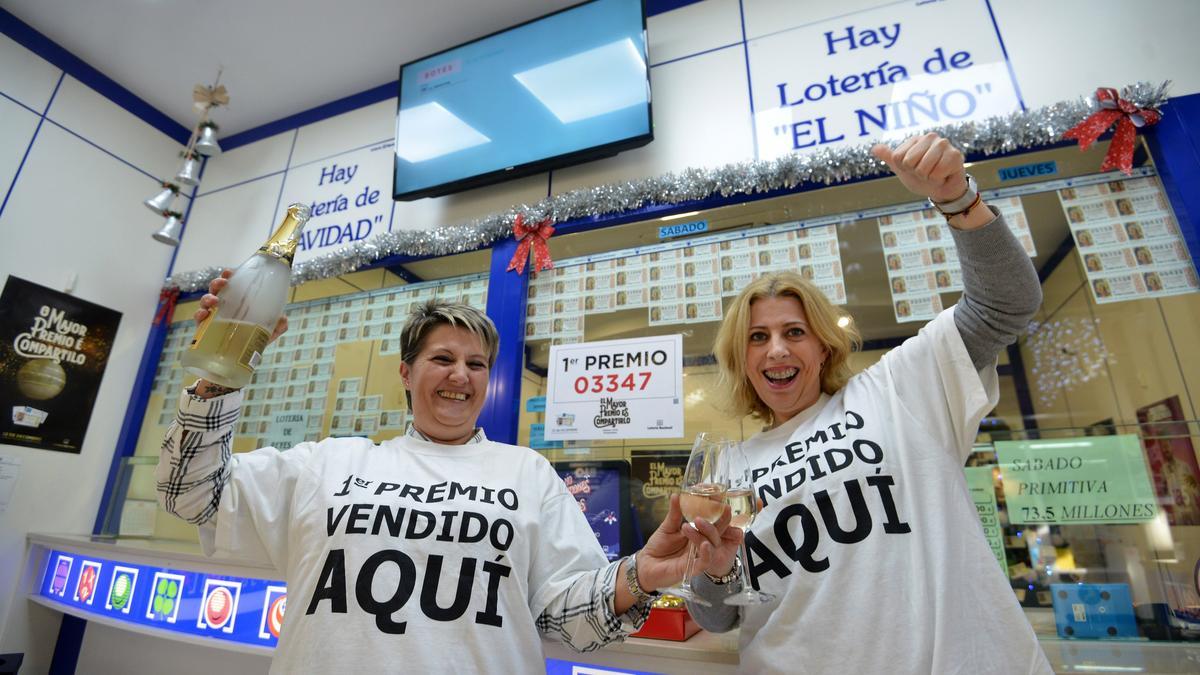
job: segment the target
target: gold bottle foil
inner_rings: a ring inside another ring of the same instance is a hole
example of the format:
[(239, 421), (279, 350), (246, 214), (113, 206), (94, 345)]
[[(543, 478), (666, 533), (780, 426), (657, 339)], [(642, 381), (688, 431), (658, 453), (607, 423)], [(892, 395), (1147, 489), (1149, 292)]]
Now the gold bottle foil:
[(293, 261), (295, 253), (300, 241), (300, 231), (312, 215), (307, 204), (295, 203), (289, 206), (285, 218), (268, 240), (258, 251), (282, 260), (290, 266)]

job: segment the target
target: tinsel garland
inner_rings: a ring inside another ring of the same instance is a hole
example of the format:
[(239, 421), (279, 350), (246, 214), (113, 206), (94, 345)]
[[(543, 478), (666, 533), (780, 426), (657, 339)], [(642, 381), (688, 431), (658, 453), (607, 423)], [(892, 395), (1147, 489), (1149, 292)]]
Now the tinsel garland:
[[(738, 162), (708, 169), (691, 168), (656, 177), (608, 184), (555, 195), (531, 205), (522, 204), (466, 223), (415, 231), (393, 231), (354, 243), (295, 265), (291, 285), (351, 273), (390, 255), (441, 256), (476, 250), (510, 236), (517, 214), (534, 223), (548, 218), (555, 223), (622, 213), (652, 205), (665, 206), (707, 198), (793, 189), (803, 184), (829, 185), (889, 173), (886, 166), (870, 155), (871, 143), (854, 146), (825, 149), (801, 155), (790, 155), (771, 160)], [(945, 137), (969, 155), (984, 157), (1039, 148), (1061, 141), (1064, 132), (1100, 108), (1094, 96), (1048, 105), (1037, 109), (927, 129)], [(1122, 89), (1122, 97), (1142, 108), (1157, 108), (1166, 103), (1169, 81), (1158, 85), (1142, 82)], [(172, 275), (163, 286), (165, 290), (177, 289), (185, 293), (203, 289), (222, 270), (217, 266)]]

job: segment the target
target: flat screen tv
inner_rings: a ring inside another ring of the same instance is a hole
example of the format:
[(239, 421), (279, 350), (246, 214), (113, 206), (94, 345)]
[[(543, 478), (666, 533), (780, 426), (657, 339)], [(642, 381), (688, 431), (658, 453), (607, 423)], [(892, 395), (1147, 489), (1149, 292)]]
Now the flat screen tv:
[(643, 0), (592, 0), (403, 65), (400, 70), (393, 197), (403, 201), (446, 194), (595, 159), (647, 144), (652, 140), (651, 107)]

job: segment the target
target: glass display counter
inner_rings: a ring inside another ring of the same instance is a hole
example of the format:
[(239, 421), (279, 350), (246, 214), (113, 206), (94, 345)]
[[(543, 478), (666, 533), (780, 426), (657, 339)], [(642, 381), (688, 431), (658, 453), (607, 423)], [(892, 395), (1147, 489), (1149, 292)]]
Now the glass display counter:
[[(274, 568), (232, 560), (214, 561), (203, 556), (196, 544), (158, 539), (111, 539), (61, 535), (30, 535), (22, 590), (32, 601), (59, 612), (118, 628), (158, 637), (245, 653), (270, 656), (277, 643), (287, 607), (287, 588)], [(548, 672), (574, 672), (579, 665), (600, 669), (589, 672), (693, 673), (698, 669), (711, 673), (732, 673), (737, 670), (736, 634), (718, 635), (703, 633), (679, 643), (634, 638), (592, 654), (578, 654), (559, 644), (544, 643)]]

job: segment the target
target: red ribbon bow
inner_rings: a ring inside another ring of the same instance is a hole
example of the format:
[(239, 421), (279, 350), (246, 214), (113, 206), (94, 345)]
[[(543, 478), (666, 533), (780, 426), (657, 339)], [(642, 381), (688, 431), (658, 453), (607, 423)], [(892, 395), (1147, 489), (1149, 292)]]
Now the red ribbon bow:
[(153, 325), (162, 325), (162, 321), (169, 321), (172, 315), (181, 291), (177, 288), (173, 288), (169, 290), (163, 289), (160, 294), (158, 310), (153, 320)]
[(1132, 173), (1133, 148), (1137, 128), (1154, 125), (1161, 119), (1161, 112), (1152, 108), (1139, 108), (1133, 103), (1120, 97), (1117, 91), (1111, 88), (1099, 88), (1095, 94), (1101, 109), (1064, 133), (1062, 138), (1078, 140), (1081, 150), (1085, 150), (1116, 122), (1116, 127), (1109, 149), (1101, 166), (1102, 172), (1117, 168), (1127, 175)]
[(533, 266), (535, 273), (554, 267), (547, 244), (547, 240), (554, 232), (552, 221), (548, 218), (532, 226), (525, 225), (523, 214), (518, 214), (513, 225), (514, 239), (518, 240), (518, 247), (508, 266), (507, 271), (517, 270), (518, 274), (523, 274), (532, 247), (533, 253)]

